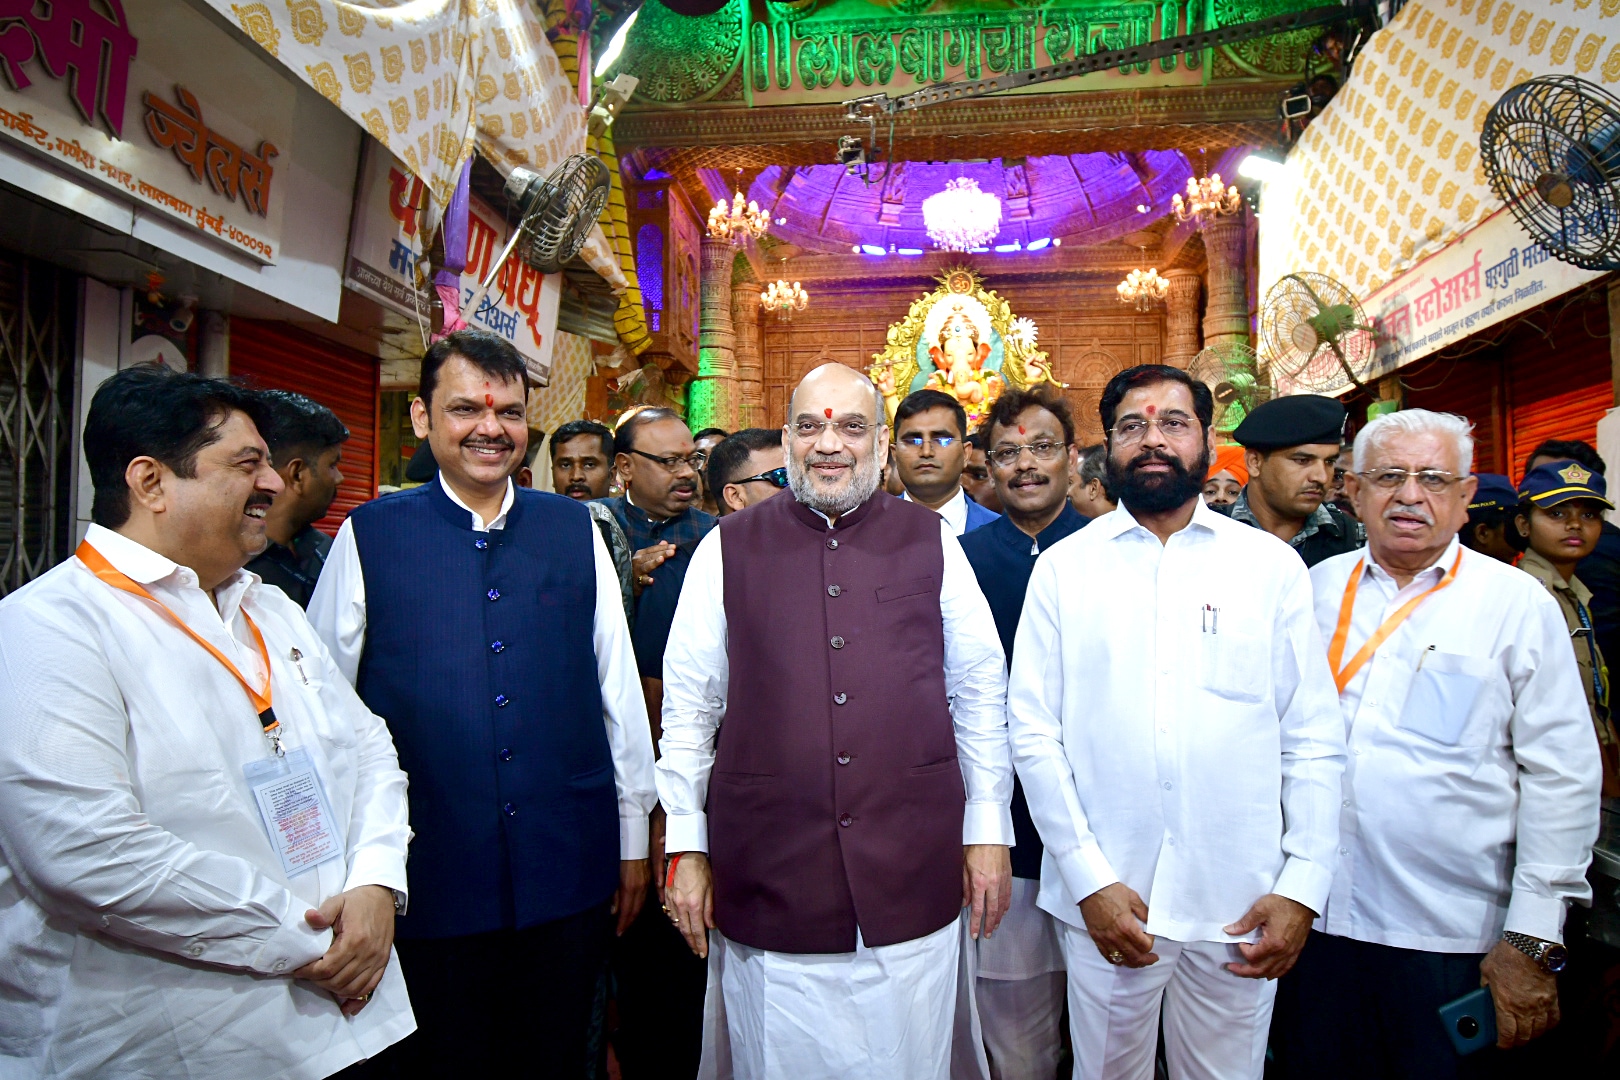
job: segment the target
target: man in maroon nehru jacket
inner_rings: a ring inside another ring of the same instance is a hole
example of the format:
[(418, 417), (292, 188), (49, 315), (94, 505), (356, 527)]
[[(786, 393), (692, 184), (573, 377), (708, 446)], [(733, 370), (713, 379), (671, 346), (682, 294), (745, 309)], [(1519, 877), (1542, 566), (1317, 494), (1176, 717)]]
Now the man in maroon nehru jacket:
[(792, 498), (777, 497), (726, 517), (694, 552), (665, 655), (662, 759), (657, 769), (672, 865), (665, 907), (695, 951), (710, 958), (710, 1016), (724, 1015), (727, 1032), (705, 1051), (739, 1078), (944, 1080), (949, 1075), (960, 937), (957, 916), (968, 905), (973, 936), (994, 931), (1009, 902), (1012, 774), (1005, 728), (1003, 657), (989, 608), (951, 528), (932, 510), (879, 492), (879, 466), (889, 446), (880, 397), (864, 374), (830, 363), (807, 374), (791, 401), (783, 438)]

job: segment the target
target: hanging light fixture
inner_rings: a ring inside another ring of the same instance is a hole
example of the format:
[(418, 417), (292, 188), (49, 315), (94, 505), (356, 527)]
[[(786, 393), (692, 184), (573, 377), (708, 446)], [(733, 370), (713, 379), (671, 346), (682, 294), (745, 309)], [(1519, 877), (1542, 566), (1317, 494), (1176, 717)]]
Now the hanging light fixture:
[(1138, 312), (1146, 312), (1166, 297), (1169, 286), (1168, 280), (1158, 273), (1156, 268), (1150, 268), (1145, 271), (1135, 268), (1115, 287), (1121, 303), (1133, 304)]
[(722, 198), (711, 210), (708, 218), (707, 231), (710, 237), (740, 245), (751, 239), (757, 239), (766, 233), (770, 222), (769, 213), (761, 209), (755, 201), (745, 201), (744, 194), (738, 189), (730, 203)]
[(1201, 229), (1217, 217), (1235, 215), (1241, 211), (1242, 203), (1241, 195), (1235, 186), (1224, 185), (1219, 174), (1215, 173), (1205, 177), (1188, 179), (1185, 199), (1180, 193), (1172, 196), (1172, 212), (1179, 223), (1194, 221)]
[(944, 190), (924, 200), (922, 206), (927, 235), (939, 248), (949, 251), (970, 251), (986, 247), (998, 234), (1002, 213), (1001, 201), (994, 195), (982, 191), (975, 180), (964, 177), (948, 181)]
[(769, 284), (761, 294), (761, 304), (767, 310), (775, 313), (779, 320), (786, 321), (791, 319), (793, 312), (806, 310), (810, 297), (798, 281), (790, 283), (780, 279)]

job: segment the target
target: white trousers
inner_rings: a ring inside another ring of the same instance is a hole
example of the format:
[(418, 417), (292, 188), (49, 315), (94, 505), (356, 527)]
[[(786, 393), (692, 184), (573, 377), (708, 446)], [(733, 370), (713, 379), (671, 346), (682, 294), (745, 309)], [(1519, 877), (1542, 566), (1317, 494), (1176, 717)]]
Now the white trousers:
[(957, 920), (923, 938), (870, 949), (858, 938), (855, 952), (838, 954), (792, 954), (753, 949), (711, 932), (710, 987), (706, 1009), (705, 1058), (700, 1076), (734, 1077), (739, 1080), (949, 1080), (961, 947), (961, 921)]
[(1275, 981), (1239, 978), (1223, 966), (1243, 959), (1235, 945), (1211, 942), (1175, 942), (1159, 936), (1153, 948), (1160, 961), (1143, 969), (1110, 965), (1084, 930), (1062, 924), (1059, 932), (1067, 964), (1071, 1033), (1075, 1057), (1075, 1080), (1152, 1080), (1161, 1008), (1170, 1080), (1258, 1080), (1263, 1075), (1265, 1048), (1276, 990)]

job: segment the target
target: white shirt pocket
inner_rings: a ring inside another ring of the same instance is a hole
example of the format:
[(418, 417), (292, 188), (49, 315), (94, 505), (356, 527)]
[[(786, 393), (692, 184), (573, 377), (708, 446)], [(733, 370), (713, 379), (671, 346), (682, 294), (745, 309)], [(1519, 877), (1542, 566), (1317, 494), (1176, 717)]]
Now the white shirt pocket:
[(1255, 636), (1223, 630), (1219, 632), (1203, 632), (1199, 634), (1199, 684), (1205, 690), (1232, 701), (1254, 703), (1263, 700), (1271, 683), (1270, 658), (1266, 643)]
[(1423, 653), (1421, 664), (1412, 679), (1398, 723), (1399, 727), (1446, 746), (1469, 745), (1473, 740), (1468, 739), (1468, 721), (1485, 686), (1491, 667), (1488, 661), (1480, 658), (1428, 650)]

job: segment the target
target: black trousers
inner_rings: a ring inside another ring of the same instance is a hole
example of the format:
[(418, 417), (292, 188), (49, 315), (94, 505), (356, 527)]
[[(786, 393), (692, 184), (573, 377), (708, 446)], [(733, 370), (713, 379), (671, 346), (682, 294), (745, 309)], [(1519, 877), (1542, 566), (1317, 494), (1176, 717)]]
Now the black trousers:
[(587, 1039), (599, 978), (606, 966), (613, 934), (613, 919), (607, 901), (584, 912), (528, 928), (452, 938), (396, 940), (396, 947), (419, 1029), (368, 1063), (353, 1067), (356, 1080), (444, 1080), (448, 1077), (578, 1080), (587, 1073)]
[(623, 1080), (689, 1080), (696, 1076), (701, 1057), (703, 1009), (707, 978), (707, 962), (695, 955), (661, 909), (656, 892), (651, 892), (634, 924), (613, 945), (611, 993), (617, 1005), (618, 1025), (611, 1038)]
[(1394, 948), (1313, 931), (1294, 969), (1280, 981), (1270, 1034), (1274, 1063), (1267, 1080), (1480, 1080), (1527, 1075), (1523, 1070), (1536, 1044), (1507, 1053), (1490, 1047), (1463, 1058), (1456, 1053), (1437, 1014), (1439, 1007), (1479, 988), (1479, 966), (1485, 954), (1446, 954)]

